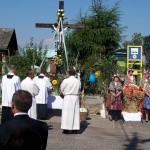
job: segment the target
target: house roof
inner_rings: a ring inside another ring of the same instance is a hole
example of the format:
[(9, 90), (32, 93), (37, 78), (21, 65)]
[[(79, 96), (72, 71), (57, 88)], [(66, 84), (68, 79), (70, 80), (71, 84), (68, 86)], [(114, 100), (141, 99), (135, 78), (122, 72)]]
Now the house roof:
[(0, 28), (0, 50), (7, 50), (5, 49), (17, 50), (18, 46), (17, 47), (17, 42), (15, 30), (14, 28)]

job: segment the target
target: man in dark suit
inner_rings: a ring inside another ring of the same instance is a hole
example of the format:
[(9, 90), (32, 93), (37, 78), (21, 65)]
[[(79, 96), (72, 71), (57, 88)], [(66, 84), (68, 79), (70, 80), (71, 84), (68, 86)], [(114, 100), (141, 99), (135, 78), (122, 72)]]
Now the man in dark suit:
[[(22, 90), (18, 90), (18, 91), (14, 93), (12, 100), (12, 105), (11, 109), (14, 115), (13, 119), (10, 120), (1, 125), (0, 126), (0, 149), (3, 149), (8, 146), (8, 144), (12, 135), (19, 130), (29, 129), (34, 131), (35, 132), (40, 136), (41, 140), (41, 150), (45, 150), (46, 149), (48, 133), (48, 125), (44, 122), (43, 122), (30, 118), (27, 113), (30, 108), (32, 104), (32, 96), (29, 92)], [(29, 136), (30, 138), (30, 135)], [(34, 140), (33, 141), (34, 143)]]

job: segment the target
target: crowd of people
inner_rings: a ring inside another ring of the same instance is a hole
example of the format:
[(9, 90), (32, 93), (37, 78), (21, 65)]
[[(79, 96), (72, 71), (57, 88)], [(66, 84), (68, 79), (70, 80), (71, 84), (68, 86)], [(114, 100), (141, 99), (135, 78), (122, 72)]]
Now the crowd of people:
[[(46, 119), (47, 115), (46, 111), (47, 109), (48, 90), (52, 87), (52, 85), (49, 79), (45, 76), (46, 72), (46, 70), (44, 69), (42, 69), (40, 74), (38, 75), (40, 76), (34, 76), (34, 72), (32, 69), (28, 69), (26, 72), (26, 77), (24, 80), (20, 81), (20, 79), (16, 74), (15, 76), (16, 67), (13, 65), (11, 65), (10, 68), (10, 72), (2, 77), (1, 90), (2, 88), (2, 112), (1, 123), (3, 123), (12, 118), (13, 116), (11, 111), (11, 107), (12, 97), (15, 92), (21, 89), (22, 90), (29, 91), (32, 96), (32, 105), (28, 112), (28, 114), (31, 118), (38, 119)], [(45, 111), (45, 112), (43, 111), (44, 109)]]
[[(15, 74), (16, 68), (13, 64), (10, 67), (10, 72), (2, 77), (1, 90), (2, 88), (2, 112), (0, 130), (0, 149), (14, 149), (14, 147), (20, 147), (20, 149), (28, 149), (37, 147), (36, 150), (42, 150), (46, 149), (48, 134), (48, 126), (46, 122), (40, 121), (46, 119), (47, 117), (48, 90), (52, 87), (52, 85), (48, 77), (46, 77), (46, 70), (42, 69), (38, 76), (34, 76), (34, 72), (31, 68), (26, 71), (26, 78), (20, 82), (20, 78)], [(64, 134), (76, 134), (80, 128), (80, 109), (79, 111), (81, 85), (81, 81), (75, 77), (75, 70), (72, 68), (68, 70), (69, 77), (63, 80), (60, 86), (60, 90), (63, 97), (63, 102), (61, 122), (61, 128)], [(115, 74), (112, 81), (109, 86), (109, 99), (110, 101), (108, 106), (109, 114), (109, 121), (115, 120), (117, 121), (121, 116), (123, 105), (122, 101), (123, 99), (123, 87), (127, 85), (132, 84), (136, 85), (136, 81), (133, 74), (134, 70), (129, 68), (128, 73), (125, 79), (124, 85), (120, 82), (119, 75)], [(143, 78), (140, 81), (139, 87), (144, 91), (145, 96), (143, 100), (143, 107), (145, 115), (145, 120), (147, 123), (149, 118), (150, 102), (150, 72), (145, 69)], [(26, 140), (32, 138), (32, 142), (27, 142)]]
[(108, 101), (109, 99), (108, 105), (109, 115), (109, 119), (110, 121), (114, 120), (116, 121), (122, 117), (121, 113), (123, 108), (123, 97), (124, 99), (123, 91), (123, 87), (129, 85), (133, 84), (134, 85), (139, 86), (137, 87), (141, 88), (145, 95), (143, 100), (141, 101), (142, 105), (142, 109), (138, 111), (144, 111), (143, 115), (145, 115), (145, 122), (148, 122), (149, 118), (150, 102), (150, 71), (146, 69), (144, 71), (144, 75), (142, 79), (140, 81), (139, 85), (136, 84), (136, 80), (134, 74), (133, 76), (134, 70), (135, 69), (130, 68), (126, 77), (125, 78), (124, 84), (121, 83), (119, 79), (119, 75), (117, 74), (114, 75), (113, 80), (109, 85), (109, 94)]
[[(21, 150), (28, 149), (44, 150), (46, 149), (48, 134), (48, 127), (47, 123), (39, 120), (47, 119), (47, 111), (48, 91), (52, 86), (50, 81), (46, 75), (46, 70), (42, 69), (40, 74), (38, 76), (34, 76), (34, 72), (31, 68), (26, 71), (26, 78), (20, 82), (20, 78), (15, 74), (16, 68), (13, 64), (10, 67), (10, 72), (2, 77), (1, 87), (2, 91), (2, 110), (0, 130), (0, 149), (10, 149), (14, 150), (17, 148)], [(63, 103), (62, 113), (61, 128), (64, 134), (76, 134), (80, 127), (80, 119), (79, 104), (80, 102), (79, 95), (81, 87), (81, 81), (75, 77), (75, 71), (72, 67), (68, 72), (70, 76), (62, 81), (60, 88), (61, 92), (64, 98)], [(29, 141), (32, 139), (32, 142)]]

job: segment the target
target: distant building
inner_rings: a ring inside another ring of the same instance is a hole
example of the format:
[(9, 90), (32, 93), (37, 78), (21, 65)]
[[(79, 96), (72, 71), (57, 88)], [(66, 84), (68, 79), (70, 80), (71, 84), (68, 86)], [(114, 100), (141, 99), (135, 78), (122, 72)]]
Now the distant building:
[[(6, 56), (10, 56), (15, 54), (18, 49), (18, 46), (16, 36), (15, 29), (11, 28), (0, 28), (0, 60), (1, 62), (5, 62)], [(3, 65), (2, 69), (2, 73), (5, 73), (5, 65)]]

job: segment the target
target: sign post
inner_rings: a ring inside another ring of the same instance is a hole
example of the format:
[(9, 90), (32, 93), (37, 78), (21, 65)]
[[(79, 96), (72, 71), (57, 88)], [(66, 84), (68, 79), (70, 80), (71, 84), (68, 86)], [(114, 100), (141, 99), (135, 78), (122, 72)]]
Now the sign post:
[(140, 76), (138, 77), (142, 78), (142, 50), (143, 52), (142, 46), (127, 46), (127, 71), (128, 73), (128, 68), (133, 68), (134, 70), (134, 75), (136, 76)]

